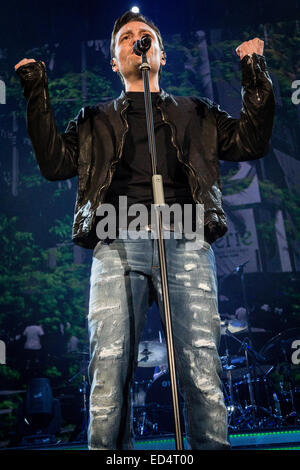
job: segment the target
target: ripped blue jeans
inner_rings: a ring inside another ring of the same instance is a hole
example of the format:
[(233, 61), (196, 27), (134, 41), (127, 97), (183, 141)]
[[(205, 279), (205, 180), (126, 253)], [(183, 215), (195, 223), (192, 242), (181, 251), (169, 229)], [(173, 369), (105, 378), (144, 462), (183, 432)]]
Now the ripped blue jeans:
[[(91, 386), (90, 399), (90, 416), (88, 434), (89, 450), (132, 449), (130, 390), (137, 361), (139, 340), (145, 323), (149, 302), (149, 282), (152, 282), (157, 294), (159, 309), (163, 313), (163, 306), (157, 240), (152, 239), (150, 231), (145, 239), (120, 239), (99, 241), (94, 250), (90, 282), (90, 299), (88, 321), (90, 340), (90, 351), (89, 378)], [(170, 238), (165, 240), (165, 245), (177, 375), (184, 396), (189, 445), (190, 449), (229, 449), (227, 434), (227, 415), (220, 378), (221, 365), (217, 349), (220, 337), (220, 318), (218, 313), (216, 267), (214, 253), (210, 245), (205, 241), (200, 249), (199, 242), (174, 238), (174, 232), (170, 232)]]

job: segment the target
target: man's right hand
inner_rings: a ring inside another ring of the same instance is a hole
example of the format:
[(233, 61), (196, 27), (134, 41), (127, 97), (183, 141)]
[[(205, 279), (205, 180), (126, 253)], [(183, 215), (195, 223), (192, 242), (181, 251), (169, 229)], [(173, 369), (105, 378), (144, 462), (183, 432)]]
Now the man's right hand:
[[(36, 62), (36, 60), (34, 59), (29, 59), (25, 58), (23, 59), (14, 66), (16, 72), (18, 68), (31, 62)], [(44, 65), (45, 67), (45, 64), (42, 60), (42, 62)]]

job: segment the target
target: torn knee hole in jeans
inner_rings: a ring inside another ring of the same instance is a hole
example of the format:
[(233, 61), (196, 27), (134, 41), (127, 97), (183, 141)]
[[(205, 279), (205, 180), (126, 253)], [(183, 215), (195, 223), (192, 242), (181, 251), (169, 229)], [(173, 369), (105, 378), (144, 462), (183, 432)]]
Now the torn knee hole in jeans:
[(99, 359), (119, 359), (123, 357), (124, 351), (124, 337), (121, 338), (117, 340), (109, 346), (100, 348), (98, 356)]
[(184, 267), (185, 271), (189, 271), (197, 268), (197, 264), (195, 263), (188, 263), (184, 265)]
[[(176, 280), (183, 282), (184, 286), (187, 287), (191, 287), (191, 281), (193, 281), (191, 274), (185, 273), (176, 273), (175, 276)], [(211, 286), (210, 286), (209, 282), (198, 282), (198, 284), (193, 288), (206, 292), (211, 292), (212, 290)], [(186, 271), (190, 271), (197, 267), (195, 264), (191, 263), (184, 265)]]
[(200, 289), (202, 289), (202, 290), (210, 292), (211, 290), (211, 288), (208, 283), (206, 283), (200, 282), (197, 287)]
[(104, 421), (108, 420), (108, 416), (113, 413), (116, 409), (118, 407), (114, 406), (103, 406), (95, 405), (90, 407), (90, 411), (93, 415), (97, 415), (95, 417)]
[(183, 282), (183, 285), (186, 287), (191, 287), (191, 276), (189, 274), (183, 273), (176, 273), (175, 278), (181, 282)]
[(211, 340), (201, 338), (193, 341), (192, 342), (192, 346), (198, 349), (201, 348), (215, 349), (215, 343)]
[[(195, 366), (195, 361), (201, 359), (200, 355), (201, 356), (204, 356), (208, 354), (208, 350), (215, 350), (216, 346), (213, 340), (211, 339), (200, 339), (202, 338), (195, 340), (192, 341), (192, 348), (188, 347), (184, 347), (183, 352), (184, 356), (188, 359), (188, 363), (192, 366)], [(209, 352), (209, 355), (211, 355), (211, 352)]]

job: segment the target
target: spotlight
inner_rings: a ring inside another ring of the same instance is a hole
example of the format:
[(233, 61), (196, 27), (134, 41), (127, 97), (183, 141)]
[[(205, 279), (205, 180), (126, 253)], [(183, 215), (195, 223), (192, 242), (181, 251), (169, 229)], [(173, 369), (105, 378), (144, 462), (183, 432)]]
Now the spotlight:
[(134, 5), (131, 9), (132, 12), (135, 13), (139, 13), (140, 12), (139, 7), (135, 6)]

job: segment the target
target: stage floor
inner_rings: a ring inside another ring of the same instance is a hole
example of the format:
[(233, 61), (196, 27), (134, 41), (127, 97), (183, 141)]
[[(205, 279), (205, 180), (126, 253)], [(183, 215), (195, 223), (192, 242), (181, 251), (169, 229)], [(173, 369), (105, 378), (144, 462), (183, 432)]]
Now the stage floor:
[[(230, 442), (233, 450), (300, 450), (300, 428), (285, 429), (280, 430), (259, 430), (259, 432), (253, 432), (229, 434)], [(175, 450), (175, 444), (174, 435), (159, 436), (147, 437), (143, 439), (139, 439), (134, 442), (134, 450)], [(45, 442), (38, 442), (27, 445), (21, 445), (17, 447), (12, 447), (1, 450), (88, 450), (87, 442), (74, 442), (70, 443), (64, 442), (58, 442), (52, 444)], [(184, 437), (184, 446), (187, 450), (187, 441)]]

